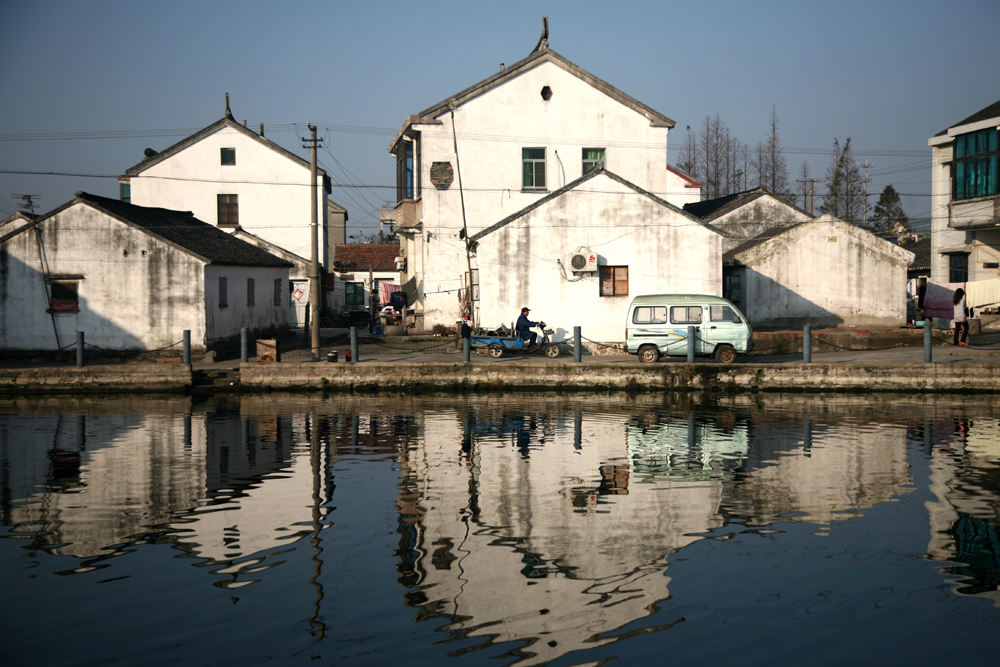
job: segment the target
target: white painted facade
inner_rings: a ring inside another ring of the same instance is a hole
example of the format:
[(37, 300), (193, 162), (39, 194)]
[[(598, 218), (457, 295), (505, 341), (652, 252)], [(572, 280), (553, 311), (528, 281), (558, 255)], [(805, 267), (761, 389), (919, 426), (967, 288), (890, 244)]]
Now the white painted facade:
[[(219, 195), (237, 195), (239, 227), (294, 254), (307, 259), (311, 257), (311, 169), (309, 163), (228, 117), (130, 168), (126, 173), (130, 189), (131, 203), (142, 206), (192, 211), (197, 219), (234, 230), (235, 226), (219, 223)], [(319, 226), (319, 262), (324, 269), (328, 267), (329, 253), (327, 191), (324, 186), (325, 173), (319, 169), (316, 190)], [(234, 164), (223, 164), (222, 149), (234, 150)], [(297, 274), (303, 269), (296, 266), (292, 278), (308, 278)]]
[[(932, 150), (931, 249), (931, 280), (936, 283), (969, 282), (1000, 278), (1000, 216), (1000, 193), (996, 192), (997, 150), (992, 150), (994, 193), (955, 201), (954, 196), (955, 143), (959, 136), (1000, 127), (1000, 101), (933, 137), (928, 142)], [(961, 281), (950, 269), (953, 256), (964, 256), (967, 260), (967, 278)]]
[[(555, 340), (572, 339), (574, 326), (581, 326), (583, 336), (593, 341), (622, 342), (627, 308), (633, 296), (652, 293), (689, 293), (722, 295), (721, 234), (680, 209), (639, 189), (613, 174), (599, 168), (532, 209), (517, 214), (494, 230), (472, 238), (476, 243), (476, 259), (480, 272), (481, 308), (478, 323), (490, 329), (516, 320), (522, 307), (530, 307), (532, 321), (543, 320), (556, 331)], [(627, 269), (627, 291), (617, 295), (602, 294), (601, 268)], [(598, 272), (574, 273), (569, 260), (582, 247), (597, 255)]]
[[(203, 350), (226, 340), (238, 339), (242, 327), (272, 335), (288, 327), (288, 267), (218, 265), (77, 199), (29, 225), (0, 238), (0, 350), (55, 350), (75, 344), (77, 330), (85, 333), (85, 343), (109, 350), (156, 350), (180, 343), (185, 329), (191, 332), (192, 349)], [(79, 313), (50, 314), (46, 274), (52, 284), (64, 285), (76, 292)], [(220, 277), (227, 278), (227, 306), (219, 304)], [(255, 286), (255, 306), (248, 306), (247, 289), (251, 278)], [(274, 305), (275, 280), (280, 284), (281, 304)]]
[(725, 254), (725, 272), (730, 291), (736, 283), (739, 297), (727, 293), (755, 328), (800, 327), (804, 325), (858, 327), (903, 325), (906, 320), (906, 274), (914, 254), (861, 228), (826, 214), (805, 223), (773, 231)]
[[(459, 236), (465, 224), (469, 237), (584, 175), (586, 149), (601, 149), (605, 167), (630, 182), (677, 206), (700, 198), (700, 187), (667, 166), (667, 135), (674, 122), (590, 74), (547, 48), (544, 40), (529, 57), (407, 120), (389, 149), (397, 159), (397, 193), (396, 222), (405, 264), (400, 280), (424, 320), (417, 325), (428, 329), (435, 324), (453, 325), (460, 313), (457, 291), (466, 284), (469, 269), (464, 240)], [(524, 187), (524, 149), (540, 149), (546, 177), (540, 187)], [(412, 191), (408, 190), (405, 162), (407, 151), (412, 152)], [(453, 171), (450, 184), (435, 171), (446, 165)]]

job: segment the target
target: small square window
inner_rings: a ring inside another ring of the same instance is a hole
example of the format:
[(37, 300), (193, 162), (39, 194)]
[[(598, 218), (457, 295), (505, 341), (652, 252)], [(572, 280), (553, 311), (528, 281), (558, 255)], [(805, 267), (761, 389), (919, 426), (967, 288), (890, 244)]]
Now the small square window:
[(628, 296), (628, 281), (629, 279), (627, 266), (600, 266), (600, 296)]
[(605, 164), (605, 154), (606, 152), (604, 148), (583, 148), (582, 173), (586, 174), (598, 166)]
[(221, 165), (236, 165), (235, 148), (221, 148)]
[(59, 315), (67, 315), (79, 313), (78, 282), (52, 282), (50, 286), (51, 293), (50, 308), (52, 313)]

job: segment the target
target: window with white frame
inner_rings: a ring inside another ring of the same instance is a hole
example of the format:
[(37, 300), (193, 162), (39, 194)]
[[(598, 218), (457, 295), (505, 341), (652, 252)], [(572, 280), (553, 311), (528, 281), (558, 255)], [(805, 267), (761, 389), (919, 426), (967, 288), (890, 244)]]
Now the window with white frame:
[(582, 151), (582, 174), (586, 174), (598, 166), (605, 164), (606, 152), (604, 148), (584, 148)]
[(522, 189), (545, 189), (546, 185), (546, 171), (545, 148), (522, 148)]

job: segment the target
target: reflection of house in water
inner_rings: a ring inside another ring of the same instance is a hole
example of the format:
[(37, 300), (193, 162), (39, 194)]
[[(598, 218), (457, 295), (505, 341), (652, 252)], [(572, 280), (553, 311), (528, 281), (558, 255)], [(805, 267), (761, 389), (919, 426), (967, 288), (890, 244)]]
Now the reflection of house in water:
[(956, 420), (950, 422), (929, 424), (923, 438), (932, 442), (930, 470), (930, 489), (936, 500), (927, 503), (931, 533), (928, 549), (928, 558), (956, 563), (944, 571), (957, 577), (956, 593), (986, 597), (1000, 607), (1000, 507), (997, 502), (1000, 492), (1000, 440), (997, 421), (993, 420), (975, 421)]
[(904, 486), (911, 482), (907, 461), (907, 441), (905, 427), (882, 423), (835, 422), (818, 425), (808, 420), (792, 423), (761, 418), (753, 422), (753, 445), (741, 474), (734, 481), (725, 484), (723, 507), (728, 515), (744, 516), (750, 525), (766, 525), (780, 520), (828, 525), (860, 515), (859, 510), (884, 502), (905, 491)]
[(694, 415), (665, 417), (661, 415), (651, 424), (645, 419), (636, 419), (626, 425), (626, 430), (629, 458), (637, 480), (654, 482), (660, 479), (686, 480), (693, 481), (705, 479), (730, 479), (746, 457), (749, 449), (749, 431), (746, 422), (737, 423), (734, 418), (728, 418), (725, 424), (696, 419)]
[[(632, 471), (633, 462), (625, 435), (630, 423), (627, 415), (565, 413), (473, 412), (428, 415), (420, 442), (410, 447), (402, 461), (400, 580), (413, 590), (407, 598), (422, 609), (421, 616), (444, 616), (452, 621), (446, 628), (457, 635), (489, 637), (492, 642), (518, 642), (532, 662), (545, 662), (570, 652), (615, 641), (609, 633), (654, 611), (655, 603), (668, 597), (667, 556), (700, 538), (695, 536), (722, 525), (718, 512), (722, 486), (673, 479), (665, 469), (661, 484), (638, 483)], [(455, 451), (464, 434), (468, 452)], [(707, 424), (701, 440), (709, 440)]]

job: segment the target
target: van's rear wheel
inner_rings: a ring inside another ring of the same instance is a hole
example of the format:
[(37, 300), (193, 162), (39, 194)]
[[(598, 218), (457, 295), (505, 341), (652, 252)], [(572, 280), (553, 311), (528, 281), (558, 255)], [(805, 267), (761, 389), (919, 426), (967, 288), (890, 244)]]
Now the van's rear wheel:
[(723, 363), (731, 363), (736, 362), (737, 354), (734, 348), (724, 345), (720, 345), (716, 347), (714, 355), (716, 360)]
[(660, 358), (660, 353), (657, 347), (652, 345), (644, 345), (638, 351), (638, 356), (640, 361), (644, 363), (655, 363)]

